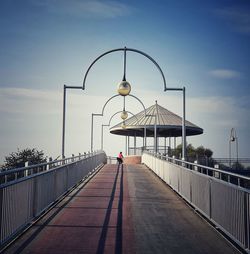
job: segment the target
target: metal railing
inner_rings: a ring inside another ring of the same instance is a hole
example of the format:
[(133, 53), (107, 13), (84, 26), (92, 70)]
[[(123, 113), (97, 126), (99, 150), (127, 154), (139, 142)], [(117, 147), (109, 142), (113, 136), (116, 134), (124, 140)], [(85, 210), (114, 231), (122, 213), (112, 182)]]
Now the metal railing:
[[(144, 152), (142, 158), (142, 162), (146, 165), (165, 182), (170, 186), (189, 203), (227, 235), (249, 253), (250, 253), (250, 190), (244, 187), (245, 184), (249, 186), (250, 178), (208, 167), (164, 156), (154, 153)], [(236, 180), (232, 181), (233, 177)]]
[(44, 167), (46, 170), (28, 175), (6, 182), (0, 186), (0, 247), (4, 245), (8, 242), (25, 228), (36, 218), (53, 204), (58, 199), (96, 169), (106, 162), (106, 153), (102, 152), (95, 152), (80, 156), (68, 158), (63, 160), (28, 167), (28, 168), (15, 169), (10, 172), (4, 172), (4, 175), (15, 174), (29, 170), (34, 170), (36, 168)]
[(67, 158), (63, 158), (65, 159), (51, 161), (39, 164), (32, 165), (25, 167), (11, 169), (0, 172), (0, 185), (11, 181), (15, 181), (18, 179), (36, 174), (43, 172), (48, 171), (57, 167), (64, 165), (84, 159), (90, 157), (99, 152), (100, 151), (96, 151), (92, 153), (88, 152), (83, 154), (79, 154), (78, 156), (74, 156)]
[(117, 157), (109, 156), (107, 156), (107, 164), (117, 164)]
[(214, 177), (221, 180), (240, 186), (244, 188), (249, 188), (250, 190), (250, 177), (234, 173), (216, 168), (214, 168), (202, 165), (195, 163), (185, 161), (171, 157), (165, 156), (159, 153), (156, 153), (148, 151), (144, 151), (145, 155), (147, 153), (159, 158), (180, 166), (190, 169), (209, 176)]

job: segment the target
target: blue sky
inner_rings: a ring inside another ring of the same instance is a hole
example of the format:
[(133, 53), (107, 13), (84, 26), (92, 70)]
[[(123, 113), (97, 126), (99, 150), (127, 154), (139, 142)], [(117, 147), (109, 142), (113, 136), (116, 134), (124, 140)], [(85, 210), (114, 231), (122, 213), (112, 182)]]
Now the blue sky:
[[(239, 138), (240, 157), (250, 157), (250, 137), (249, 133), (250, 105), (250, 4), (248, 0), (232, 1), (119, 1), (51, 0), (2, 0), (0, 6), (0, 116), (2, 120), (0, 130), (0, 163), (4, 156), (18, 148), (33, 146), (44, 150), (46, 154), (56, 156), (60, 154), (61, 128), (62, 87), (64, 83), (71, 85), (81, 85), (84, 74), (90, 63), (99, 55), (108, 50), (125, 46), (142, 50), (154, 58), (160, 65), (166, 77), (168, 86), (172, 87), (187, 86), (187, 119), (204, 128), (204, 135), (187, 140), (196, 145), (202, 144), (214, 150), (216, 157), (227, 156), (230, 131), (232, 127), (236, 128)], [(105, 57), (94, 66), (88, 77), (85, 92), (69, 92), (67, 132), (67, 153), (83, 152), (89, 149), (90, 113), (100, 111), (104, 102), (115, 93), (117, 84), (122, 79), (122, 54), (116, 53)], [(141, 56), (129, 52), (127, 58), (127, 79), (131, 82), (133, 94), (141, 98), (147, 107), (153, 104), (157, 98), (161, 105), (181, 115), (181, 95), (177, 93), (164, 92), (161, 77), (151, 62)], [(117, 143), (117, 151), (123, 144), (118, 138), (107, 134), (108, 139)], [(79, 135), (85, 133), (82, 138), (83, 143), (79, 143)], [(131, 101), (131, 107), (141, 111), (135, 107)], [(113, 154), (115, 149), (107, 152)]]

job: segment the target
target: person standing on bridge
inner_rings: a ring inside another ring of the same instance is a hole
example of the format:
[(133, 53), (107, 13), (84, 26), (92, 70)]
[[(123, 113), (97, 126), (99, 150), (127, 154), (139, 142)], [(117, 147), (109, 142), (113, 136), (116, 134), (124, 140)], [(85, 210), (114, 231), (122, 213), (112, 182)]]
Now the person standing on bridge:
[(117, 158), (118, 163), (121, 164), (123, 163), (123, 156), (122, 152), (120, 152)]

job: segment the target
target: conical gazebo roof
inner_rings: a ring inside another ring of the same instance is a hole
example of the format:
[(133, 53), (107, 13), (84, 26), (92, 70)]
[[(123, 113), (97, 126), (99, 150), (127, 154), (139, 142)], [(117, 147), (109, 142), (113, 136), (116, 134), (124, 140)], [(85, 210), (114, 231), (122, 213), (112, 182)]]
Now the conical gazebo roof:
[[(182, 118), (156, 103), (150, 107), (146, 109), (146, 118), (145, 116), (145, 112), (144, 110), (137, 114), (129, 118), (125, 122), (126, 128), (123, 128), (122, 125), (123, 121), (114, 126), (110, 128), (110, 133), (118, 135), (131, 136), (139, 136), (144, 137), (144, 127), (146, 127), (146, 137), (154, 137), (154, 128), (156, 124), (157, 136), (160, 137), (177, 137), (182, 136)], [(198, 135), (203, 133), (203, 129), (192, 123), (186, 120), (185, 122), (186, 126), (186, 135), (189, 136), (194, 135)]]

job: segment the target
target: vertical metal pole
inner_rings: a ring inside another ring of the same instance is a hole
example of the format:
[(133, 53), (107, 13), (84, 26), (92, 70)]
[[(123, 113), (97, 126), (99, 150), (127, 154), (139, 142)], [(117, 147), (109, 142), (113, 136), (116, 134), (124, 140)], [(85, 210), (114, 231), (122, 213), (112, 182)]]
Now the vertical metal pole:
[(237, 168), (238, 166), (238, 137), (236, 137), (236, 149), (237, 163)]
[(91, 152), (93, 152), (93, 114), (92, 112), (91, 126)]
[(231, 140), (229, 140), (229, 168), (231, 168)]
[(157, 146), (156, 142), (158, 141), (156, 141), (157, 137), (157, 133), (156, 120), (156, 115), (155, 117), (154, 131), (154, 151), (157, 152)]
[(65, 123), (66, 107), (66, 85), (64, 85), (63, 94), (63, 119), (62, 134), (62, 159), (65, 158)]
[(124, 72), (123, 81), (126, 81), (126, 47), (124, 47)]
[(166, 137), (164, 137), (164, 150), (165, 156), (167, 154), (166, 151)]
[(176, 137), (174, 137), (174, 149), (176, 149)]
[(186, 159), (186, 133), (185, 118), (185, 110), (186, 112), (185, 103), (185, 87), (183, 87), (183, 110), (182, 125), (182, 159), (186, 160), (184, 159)]
[(103, 127), (104, 127), (102, 123), (101, 136), (101, 150), (103, 150)]
[(128, 136), (128, 155), (130, 155), (130, 136)]
[(127, 136), (125, 136), (125, 153), (127, 156), (127, 144), (128, 146), (127, 141)]
[(122, 96), (124, 97), (123, 104), (123, 111), (125, 111), (125, 100), (126, 96)]
[(143, 148), (145, 151), (146, 143), (146, 127), (144, 124), (144, 131), (143, 144)]
[(136, 155), (136, 133), (135, 131), (134, 138), (134, 155)]

